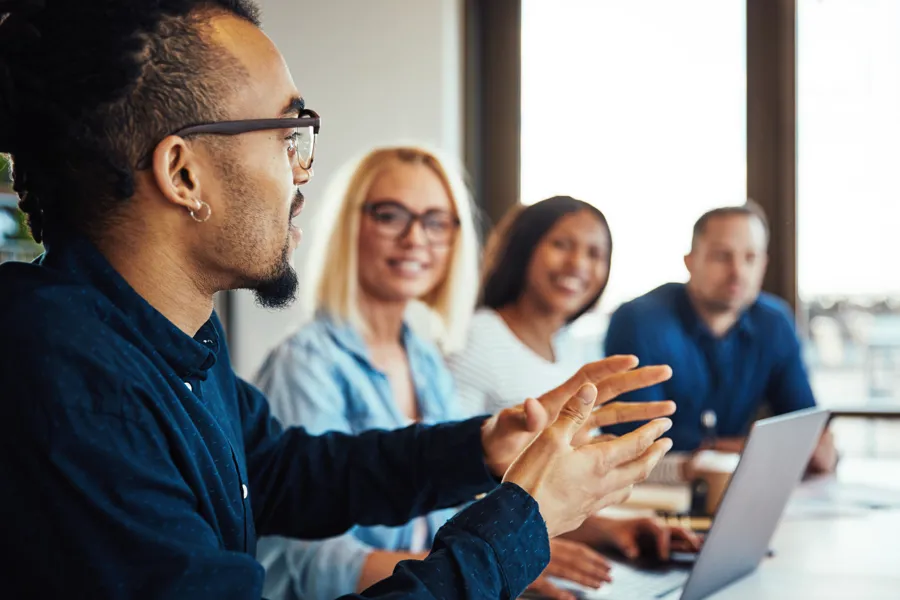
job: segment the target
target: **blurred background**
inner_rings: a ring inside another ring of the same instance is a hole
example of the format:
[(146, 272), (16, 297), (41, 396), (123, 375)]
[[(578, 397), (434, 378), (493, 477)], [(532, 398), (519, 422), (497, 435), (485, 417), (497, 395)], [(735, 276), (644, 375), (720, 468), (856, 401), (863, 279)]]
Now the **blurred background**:
[[(305, 0), (301, 2), (262, 0), (265, 29), (282, 50), (308, 105), (324, 116), (314, 179), (305, 191), (307, 202), (302, 221), (309, 233), (330, 174), (374, 145), (402, 141), (425, 143), (458, 157), (466, 166), (484, 232), (514, 202), (530, 203), (555, 194), (569, 194), (597, 205), (607, 214), (616, 242), (611, 282), (600, 306), (576, 325), (585, 343), (600, 344), (607, 315), (623, 302), (668, 281), (686, 281), (682, 257), (689, 248), (691, 224), (708, 208), (755, 199), (768, 213), (773, 226), (766, 288), (794, 305), (816, 396), (825, 407), (900, 408), (900, 60), (900, 2), (893, 0), (421, 0)], [(238, 374), (251, 378), (268, 350), (296, 326), (305, 306), (278, 313), (257, 308), (250, 293), (233, 291), (218, 298)], [(10, 189), (6, 165), (0, 163), (0, 260), (31, 260), (42, 250), (29, 239)], [(900, 431), (888, 421), (836, 422), (835, 430), (846, 452), (900, 452)], [(310, 258), (302, 242), (294, 262), (301, 271)]]

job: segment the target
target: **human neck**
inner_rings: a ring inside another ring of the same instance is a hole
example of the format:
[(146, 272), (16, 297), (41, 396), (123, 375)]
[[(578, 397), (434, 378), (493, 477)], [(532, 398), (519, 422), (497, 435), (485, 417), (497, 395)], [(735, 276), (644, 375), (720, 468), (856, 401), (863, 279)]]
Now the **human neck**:
[(565, 325), (565, 318), (543, 308), (524, 295), (518, 301), (501, 308), (497, 311), (517, 338), (538, 355), (551, 362), (555, 362), (556, 358), (553, 348), (553, 340), (558, 331)]
[(209, 319), (213, 309), (213, 287), (209, 285), (209, 281), (193, 270), (184, 256), (179, 256), (179, 245), (156, 242), (153, 238), (137, 239), (127, 238), (123, 235), (118, 237), (110, 236), (94, 244), (113, 267), (139, 295), (183, 332), (193, 337), (203, 324)]
[(365, 334), (366, 342), (372, 346), (376, 346), (399, 343), (402, 329), (407, 302), (388, 302), (372, 297), (361, 290), (358, 306), (367, 327)]
[(740, 317), (742, 310), (719, 311), (711, 310), (701, 301), (697, 297), (691, 285), (689, 283), (686, 288), (691, 305), (701, 320), (716, 338), (724, 337), (727, 332), (736, 324)]

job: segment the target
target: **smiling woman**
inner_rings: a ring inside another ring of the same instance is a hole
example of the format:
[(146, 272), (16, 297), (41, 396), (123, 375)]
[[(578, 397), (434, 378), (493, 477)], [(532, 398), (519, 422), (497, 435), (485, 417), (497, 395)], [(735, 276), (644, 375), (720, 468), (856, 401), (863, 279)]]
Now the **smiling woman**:
[(533, 390), (551, 390), (583, 364), (597, 358), (579, 350), (568, 336), (567, 326), (598, 303), (609, 280), (612, 240), (605, 215), (591, 204), (566, 196), (556, 196), (526, 207), (517, 207), (507, 214), (488, 241), (479, 310), (472, 321), (465, 349), (451, 357), (450, 362), (465, 410), (472, 414), (482, 414), (517, 404)]
[[(286, 425), (301, 425), (313, 433), (338, 430), (350, 433), (402, 427), (412, 422), (437, 423), (462, 417), (454, 397), (451, 377), (436, 347), (412, 331), (406, 321), (406, 309), (415, 302), (428, 308), (440, 326), (439, 343), (453, 349), (473, 309), (477, 284), (477, 243), (466, 187), (451, 163), (433, 152), (411, 146), (376, 149), (353, 165), (348, 177), (335, 179), (317, 224), (310, 254), (324, 258), (310, 270), (307, 288), (317, 311), (313, 319), (271, 352), (256, 381), (267, 394), (274, 414)], [(357, 527), (341, 537), (315, 542), (262, 539), (259, 555), (267, 570), (266, 598), (333, 598), (364, 588), (389, 575), (398, 561), (420, 556), (444, 521), (455, 513), (442, 509), (399, 528)]]

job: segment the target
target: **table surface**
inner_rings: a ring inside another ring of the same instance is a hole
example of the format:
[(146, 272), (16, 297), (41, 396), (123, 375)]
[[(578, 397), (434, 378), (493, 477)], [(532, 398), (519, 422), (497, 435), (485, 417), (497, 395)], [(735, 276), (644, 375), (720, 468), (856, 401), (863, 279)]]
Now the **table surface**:
[(896, 400), (889, 400), (885, 402), (870, 402), (866, 404), (859, 405), (837, 406), (830, 408), (832, 419), (839, 418), (889, 419), (900, 419), (900, 403)]
[(900, 460), (848, 459), (841, 463), (836, 477), (804, 483), (793, 498), (771, 543), (775, 556), (765, 560), (755, 572), (711, 596), (709, 600), (810, 599), (849, 598), (871, 600), (900, 598), (900, 508), (853, 509), (846, 502), (846, 496), (822, 504), (823, 511), (818, 514), (802, 509), (809, 506), (808, 498), (812, 493), (862, 490), (861, 486), (871, 486), (885, 490), (885, 495), (896, 498), (900, 493)]

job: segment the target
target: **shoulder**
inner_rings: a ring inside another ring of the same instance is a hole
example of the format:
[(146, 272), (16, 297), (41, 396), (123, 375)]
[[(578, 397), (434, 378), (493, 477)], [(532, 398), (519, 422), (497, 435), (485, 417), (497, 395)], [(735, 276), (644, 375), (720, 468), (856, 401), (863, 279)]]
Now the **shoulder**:
[(760, 329), (764, 333), (766, 338), (780, 344), (787, 338), (796, 338), (795, 318), (789, 304), (782, 299), (766, 292), (762, 292), (757, 300), (748, 310), (748, 315), (754, 328)]
[(475, 313), (470, 321), (468, 338), (466, 346), (468, 351), (485, 346), (489, 347), (498, 345), (509, 339), (512, 334), (503, 318), (494, 309), (480, 308)]
[(611, 316), (610, 326), (628, 324), (632, 327), (639, 328), (655, 327), (672, 319), (676, 316), (676, 308), (679, 295), (684, 294), (684, 284), (670, 283), (661, 286), (643, 295), (622, 304)]
[(71, 411), (108, 415), (128, 420), (145, 422), (149, 416), (142, 400), (150, 388), (149, 383), (143, 394), (137, 389), (142, 386), (140, 373), (147, 371), (147, 358), (129, 332), (125, 317), (97, 290), (88, 285), (79, 284), (34, 265), (4, 266), (0, 274), (0, 379), (3, 383), (4, 409), (23, 417), (30, 414), (52, 421)]
[(0, 277), (0, 354), (27, 369), (35, 364), (52, 362), (59, 369), (75, 366), (103, 364), (118, 365), (123, 358), (133, 358), (140, 353), (129, 338), (125, 317), (101, 292), (92, 286), (75, 282), (34, 265), (23, 265), (26, 269), (4, 269)]
[(340, 356), (344, 353), (331, 334), (328, 324), (324, 319), (316, 318), (300, 327), (272, 349), (264, 361), (256, 378), (257, 382), (261, 384), (274, 376), (279, 377), (288, 376), (293, 377), (314, 371), (321, 375), (333, 376), (333, 367)]
[(790, 306), (785, 300), (767, 292), (761, 292), (757, 300), (750, 308), (751, 314), (756, 317), (774, 322), (791, 324), (794, 320)]
[(479, 308), (473, 315), (470, 321), (470, 330), (475, 331), (486, 329), (493, 330), (508, 329), (504, 320), (495, 310), (488, 308)]
[(506, 354), (511, 344), (512, 334), (502, 317), (492, 309), (482, 308), (477, 310), (470, 321), (467, 337), (463, 348), (450, 356), (448, 360), (452, 371), (458, 376), (460, 372), (475, 370), (482, 372), (489, 370), (498, 357)]
[(477, 310), (470, 321), (468, 333), (464, 348), (450, 355), (447, 360), (450, 370), (457, 381), (476, 382), (479, 387), (485, 387), (489, 381), (494, 380), (500, 366), (497, 361), (501, 358), (509, 356), (509, 341), (511, 333), (500, 315), (491, 309), (482, 308)]
[(326, 317), (317, 316), (300, 327), (281, 342), (273, 351), (273, 355), (280, 356), (294, 360), (301, 358), (318, 362), (332, 363), (347, 355), (347, 351), (337, 338), (335, 334), (334, 324)]

